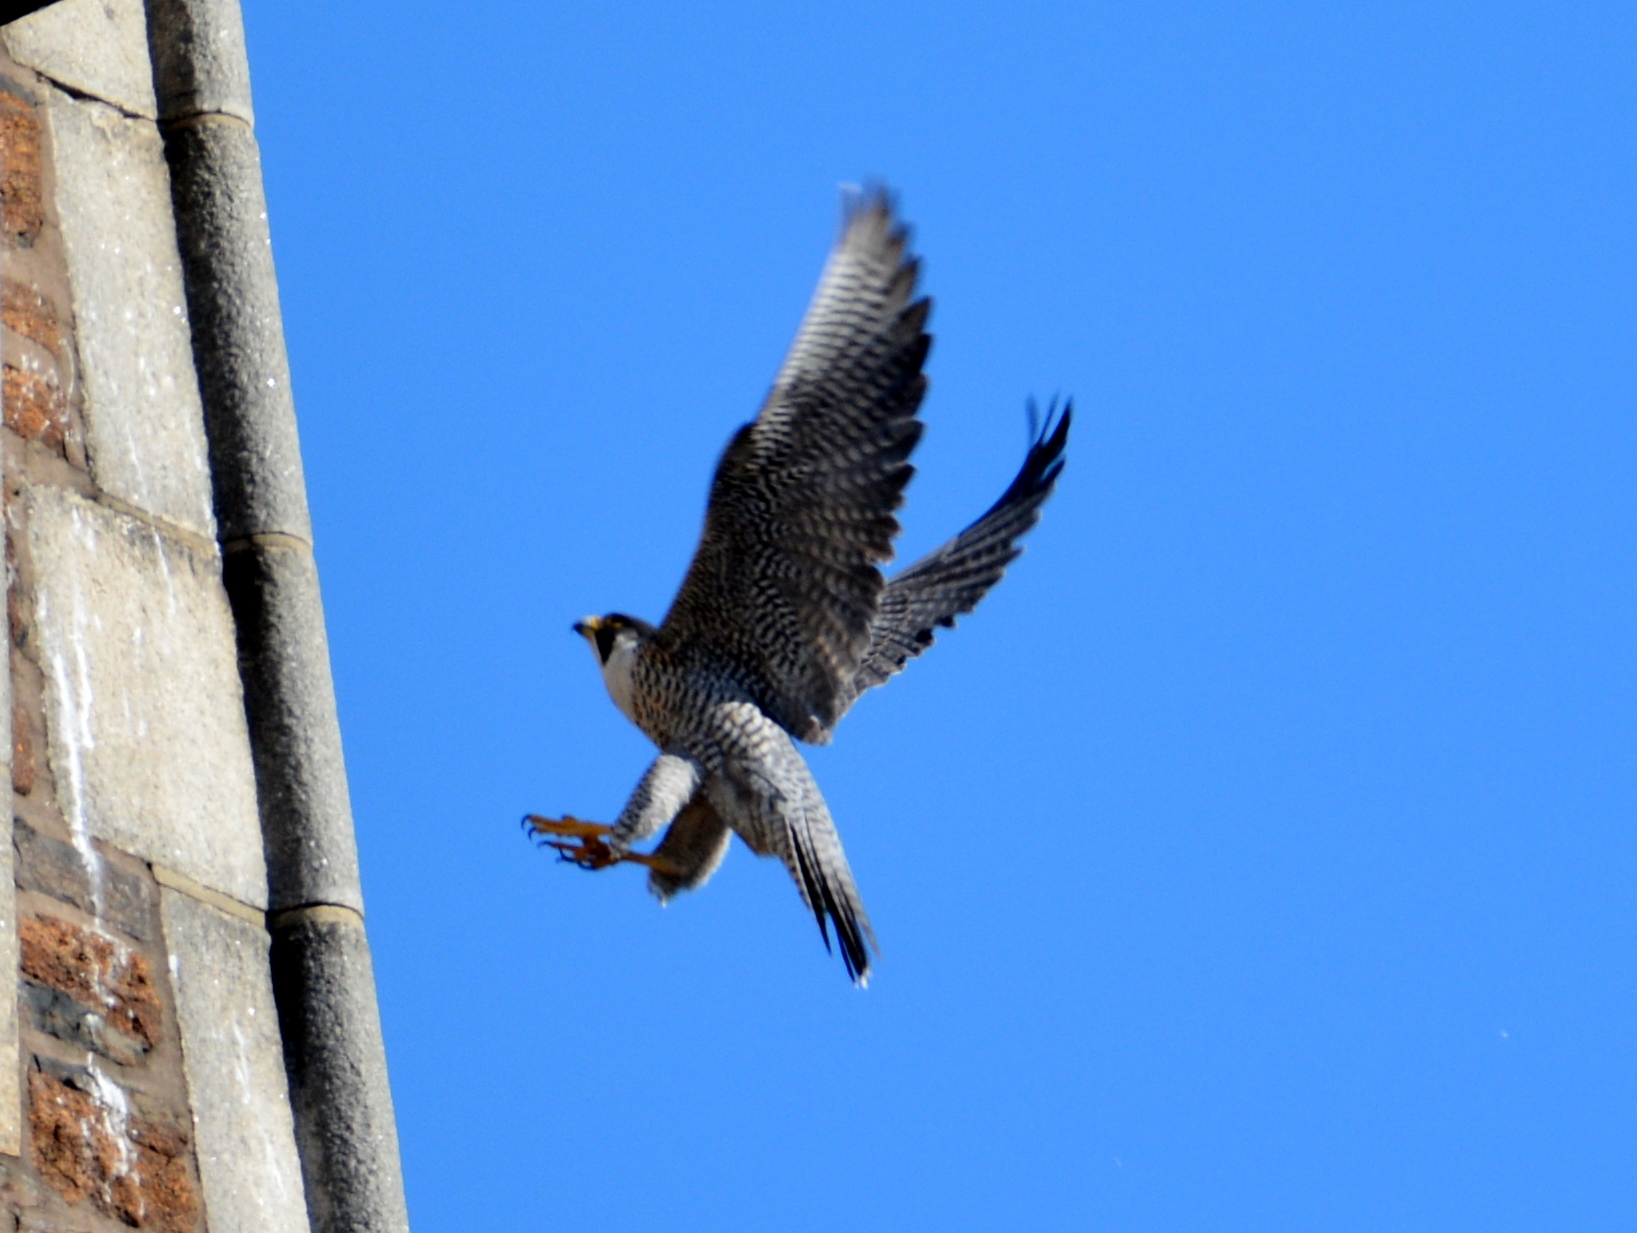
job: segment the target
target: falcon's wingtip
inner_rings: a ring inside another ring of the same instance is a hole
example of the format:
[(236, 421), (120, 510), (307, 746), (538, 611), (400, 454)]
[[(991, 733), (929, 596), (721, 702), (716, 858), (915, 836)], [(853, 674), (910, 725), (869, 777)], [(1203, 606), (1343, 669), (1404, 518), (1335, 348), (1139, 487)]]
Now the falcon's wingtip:
[(866, 239), (874, 244), (891, 243), (901, 252), (908, 247), (911, 237), (910, 227), (903, 221), (898, 208), (898, 194), (883, 181), (871, 178), (861, 184), (845, 183), (840, 186), (842, 206), (840, 232), (842, 243)]
[(1031, 396), (1027, 404), (1030, 444), (1023, 467), (1006, 497), (1016, 497), (1028, 492), (1049, 493), (1064, 467), (1064, 454), (1073, 417), (1074, 406), (1072, 396), (1060, 403), (1055, 395), (1042, 418), (1037, 404)]
[(1042, 449), (1054, 458), (1061, 455), (1066, 442), (1073, 416), (1074, 402), (1072, 396), (1060, 400), (1056, 395), (1049, 401), (1044, 418), (1040, 413), (1037, 401), (1031, 395), (1026, 405), (1031, 443), (1031, 449)]

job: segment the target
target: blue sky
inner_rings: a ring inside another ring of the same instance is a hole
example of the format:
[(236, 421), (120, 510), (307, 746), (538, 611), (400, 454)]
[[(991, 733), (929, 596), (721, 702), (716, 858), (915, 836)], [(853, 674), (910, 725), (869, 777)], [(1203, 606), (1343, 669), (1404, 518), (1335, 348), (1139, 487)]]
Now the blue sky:
[[(1637, 1217), (1633, 614), (1637, 360), (1637, 16), (1616, 4), (557, 4), (244, 1), (257, 113), (410, 1201), (417, 1230), (1627, 1229)], [(891, 686), (866, 698), (811, 763), (836, 816), (885, 952), (867, 993), (851, 990), (780, 868), (737, 849), (705, 890), (658, 909), (631, 868), (588, 876), (529, 847), (516, 824), (526, 810), (612, 819), (652, 753), (609, 702), (572, 620), (611, 608), (659, 619), (690, 557), (715, 456), (766, 391), (833, 237), (840, 183), (888, 180), (915, 228), (937, 337), (901, 559), (931, 548), (990, 504), (1022, 459), (1025, 397), (1073, 394), (1079, 411), (1067, 472), (1024, 556), (985, 605)]]

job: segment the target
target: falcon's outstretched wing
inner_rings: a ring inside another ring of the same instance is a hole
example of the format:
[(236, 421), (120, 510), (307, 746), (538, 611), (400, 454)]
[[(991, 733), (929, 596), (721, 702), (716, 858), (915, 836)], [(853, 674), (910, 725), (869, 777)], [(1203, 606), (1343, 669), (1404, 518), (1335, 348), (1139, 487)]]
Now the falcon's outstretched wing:
[(655, 643), (718, 661), (750, 689), (759, 707), (795, 737), (825, 741), (864, 659), (883, 586), (878, 564), (890, 558), (899, 525), (894, 514), (912, 470), (907, 460), (923, 428), (915, 415), (927, 386), (921, 370), (931, 342), (924, 328), (931, 301), (911, 301), (918, 271), (890, 198), (879, 189), (847, 204), (841, 238), (833, 249), (799, 332), (758, 418), (738, 431), (720, 461), (713, 481), (702, 540)]
[(962, 533), (892, 578), (885, 587), (870, 631), (869, 648), (841, 703), (843, 713), (864, 691), (884, 683), (933, 644), (935, 627), (954, 627), (956, 616), (968, 613), (1001, 578), (1006, 568), (1023, 550), (1015, 542), (1038, 522), (1042, 505), (1050, 495), (1064, 464), (1063, 455), (1072, 418), (1072, 400), (1053, 424), (1055, 407), (1049, 410), (1016, 478), (994, 506)]

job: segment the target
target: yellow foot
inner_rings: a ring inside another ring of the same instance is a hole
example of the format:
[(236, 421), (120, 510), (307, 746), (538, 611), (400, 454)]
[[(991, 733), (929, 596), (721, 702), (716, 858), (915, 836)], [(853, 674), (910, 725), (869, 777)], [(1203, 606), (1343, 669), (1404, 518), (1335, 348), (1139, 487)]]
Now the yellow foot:
[(613, 829), (605, 825), (583, 821), (567, 815), (560, 819), (551, 819), (536, 815), (526, 815), (523, 820), (524, 827), (544, 844), (557, 850), (560, 859), (589, 870), (601, 869), (620, 862), (638, 863), (672, 877), (682, 876), (683, 870), (670, 862), (648, 854), (633, 852), (615, 853), (604, 840)]

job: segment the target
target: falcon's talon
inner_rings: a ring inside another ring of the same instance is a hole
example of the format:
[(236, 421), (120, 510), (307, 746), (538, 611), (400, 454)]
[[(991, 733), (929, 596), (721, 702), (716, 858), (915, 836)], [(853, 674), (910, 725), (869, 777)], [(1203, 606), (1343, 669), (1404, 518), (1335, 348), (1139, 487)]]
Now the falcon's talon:
[(558, 851), (560, 859), (571, 862), (585, 869), (599, 869), (616, 862), (617, 858), (601, 837), (611, 833), (612, 828), (601, 824), (585, 822), (568, 815), (560, 819), (552, 819), (537, 815), (525, 815), (525, 822), (541, 846), (550, 846)]
[(559, 860), (593, 872), (621, 862), (640, 864), (668, 876), (681, 876), (683, 871), (673, 863), (649, 854), (632, 852), (615, 852), (603, 838), (614, 829), (606, 825), (582, 821), (569, 815), (559, 819), (551, 819), (535, 815), (526, 815), (525, 823), (532, 831), (540, 846), (550, 846), (558, 852)]
[(554, 834), (577, 838), (591, 836), (601, 836), (611, 833), (612, 828), (605, 825), (581, 820), (566, 814), (560, 820), (530, 814), (523, 817), (525, 827), (530, 828), (537, 834)]
[(619, 860), (605, 844), (589, 836), (578, 843), (558, 840), (547, 840), (547, 844), (558, 851), (560, 860), (567, 861), (587, 870), (597, 870), (615, 863)]

